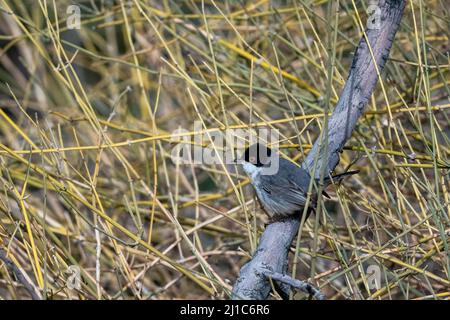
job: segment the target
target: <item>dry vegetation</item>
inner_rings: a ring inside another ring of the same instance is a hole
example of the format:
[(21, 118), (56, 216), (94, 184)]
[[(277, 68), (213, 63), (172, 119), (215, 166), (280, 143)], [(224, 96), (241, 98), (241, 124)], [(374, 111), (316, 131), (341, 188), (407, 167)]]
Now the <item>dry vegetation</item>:
[[(175, 165), (171, 160), (171, 132), (181, 126), (188, 131), (185, 137), (204, 136), (203, 146), (211, 145), (211, 134), (228, 128), (271, 127), (279, 130), (282, 153), (300, 162), (320, 132), (324, 111), (333, 107), (346, 79), (355, 46), (366, 23), (369, 1), (169, 0), (68, 1), (64, 0), (0, 0), (0, 260), (0, 299), (29, 299), (32, 288), (47, 299), (124, 299), (227, 298), (241, 266), (249, 259), (267, 220), (242, 172), (232, 165)], [(449, 229), (450, 83), (450, 9), (449, 0), (412, 0), (408, 4), (383, 77), (343, 154), (338, 170), (359, 169), (361, 173), (328, 190), (333, 199), (326, 201), (324, 211), (308, 220), (292, 250), (290, 270), (296, 278), (311, 281), (330, 299), (448, 299), (450, 295)], [(67, 6), (77, 3), (81, 9), (81, 30), (67, 30)], [(68, 267), (79, 266), (83, 280), (78, 290), (67, 288)], [(372, 288), (366, 274), (376, 265), (381, 269), (381, 288)], [(202, 120), (203, 130), (194, 131), (193, 122)], [(305, 299), (303, 293), (292, 298)]]

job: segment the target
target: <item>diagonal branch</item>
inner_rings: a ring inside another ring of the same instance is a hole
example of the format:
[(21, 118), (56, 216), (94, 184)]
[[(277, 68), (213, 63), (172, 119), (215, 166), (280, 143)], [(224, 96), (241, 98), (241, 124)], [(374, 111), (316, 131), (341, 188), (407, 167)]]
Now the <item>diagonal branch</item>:
[[(349, 75), (339, 100), (328, 122), (328, 128), (327, 135), (317, 140), (302, 165), (314, 173), (317, 179), (325, 166), (327, 172), (332, 172), (339, 162), (339, 156), (346, 142), (350, 137), (358, 119), (362, 114), (387, 60), (396, 33), (399, 27), (406, 0), (380, 0), (378, 4), (380, 16), (376, 28), (367, 28), (355, 52)], [(261, 237), (256, 251), (253, 257), (242, 269), (233, 289), (232, 298), (237, 299), (267, 299), (271, 288), (268, 275), (259, 271), (263, 269), (269, 270), (269, 273), (283, 276), (287, 272), (288, 254), (291, 243), (298, 231), (299, 225), (298, 219), (292, 219), (284, 221), (276, 222), (269, 225)], [(316, 160), (318, 170), (312, 170)], [(328, 148), (323, 147), (325, 142), (329, 143)]]

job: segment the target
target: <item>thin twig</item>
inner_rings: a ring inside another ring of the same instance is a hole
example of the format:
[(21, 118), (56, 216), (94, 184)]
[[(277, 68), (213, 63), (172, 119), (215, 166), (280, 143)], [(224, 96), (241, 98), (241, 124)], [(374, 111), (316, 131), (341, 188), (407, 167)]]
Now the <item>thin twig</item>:
[(259, 271), (267, 277), (279, 282), (284, 283), (288, 285), (312, 296), (318, 300), (325, 300), (326, 298), (324, 294), (318, 289), (306, 282), (301, 280), (295, 279), (285, 274), (277, 273), (278, 272), (273, 272), (267, 269), (263, 269)]

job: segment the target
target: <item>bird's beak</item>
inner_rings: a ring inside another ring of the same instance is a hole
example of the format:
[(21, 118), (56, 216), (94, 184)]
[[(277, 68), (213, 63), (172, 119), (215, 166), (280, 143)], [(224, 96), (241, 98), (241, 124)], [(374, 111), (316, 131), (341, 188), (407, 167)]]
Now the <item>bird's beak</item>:
[(243, 158), (238, 156), (237, 154), (233, 161), (231, 162), (234, 164), (241, 164), (243, 159)]

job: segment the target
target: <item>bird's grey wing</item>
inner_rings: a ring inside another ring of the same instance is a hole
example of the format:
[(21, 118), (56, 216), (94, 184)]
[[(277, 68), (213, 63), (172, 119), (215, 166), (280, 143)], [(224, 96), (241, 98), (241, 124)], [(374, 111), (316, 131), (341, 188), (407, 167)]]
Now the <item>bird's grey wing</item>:
[(290, 181), (303, 190), (307, 190), (309, 185), (310, 180), (310, 176), (308, 172), (303, 168), (298, 166), (294, 163), (289, 160), (283, 158), (279, 158), (278, 167), (279, 165), (278, 171), (276, 175), (278, 178), (285, 179)]
[[(295, 164), (289, 163), (291, 170), (289, 170), (286, 174), (287, 179), (291, 180), (303, 190), (306, 191), (304, 192), (306, 195), (306, 192), (309, 188), (310, 180), (311, 178), (309, 174), (304, 168), (300, 167), (297, 167)], [(327, 198), (331, 198), (325, 190), (322, 190), (322, 194)], [(315, 206), (314, 201), (315, 203), (315, 199), (312, 199), (312, 206)], [(325, 186), (329, 184), (326, 180), (324, 180)]]
[(262, 177), (258, 194), (261, 201), (266, 210), (271, 214), (286, 216), (295, 213), (303, 207), (305, 203), (305, 191), (301, 188), (291, 179), (274, 175), (269, 177), (269, 175)]

